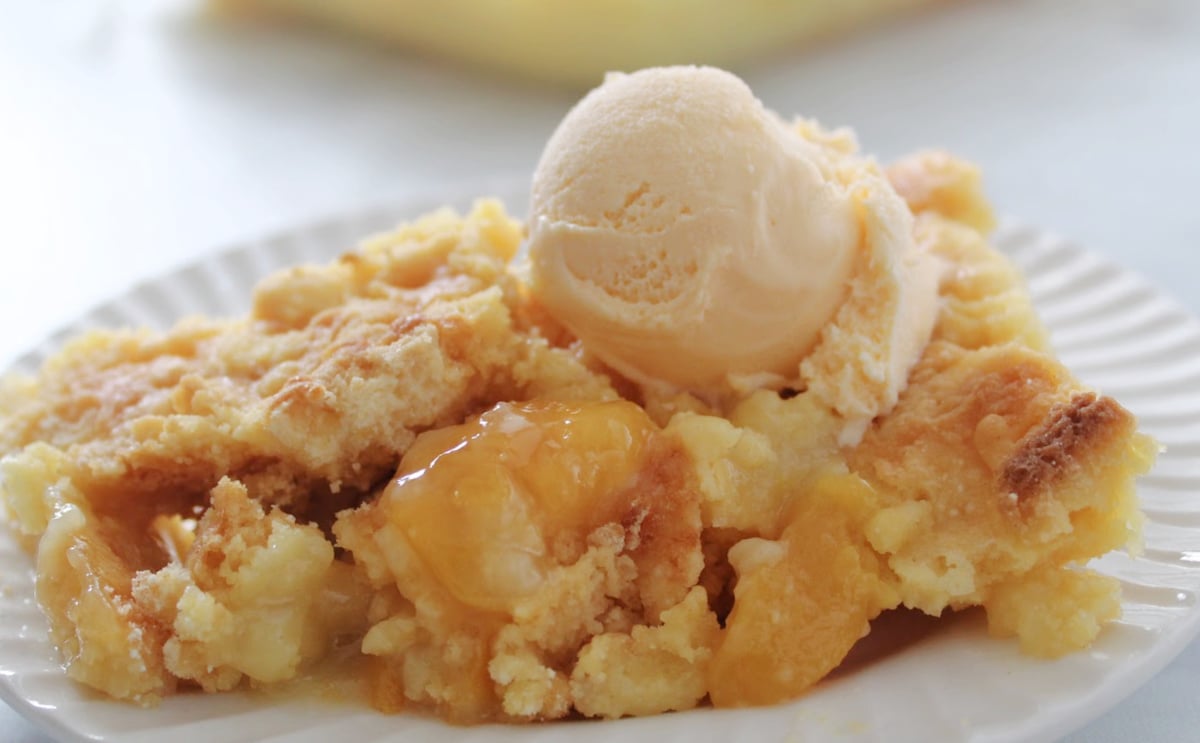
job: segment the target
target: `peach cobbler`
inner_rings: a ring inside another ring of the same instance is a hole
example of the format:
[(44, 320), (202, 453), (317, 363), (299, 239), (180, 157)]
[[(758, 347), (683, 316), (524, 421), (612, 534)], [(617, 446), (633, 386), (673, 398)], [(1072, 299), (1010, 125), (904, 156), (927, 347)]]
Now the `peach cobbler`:
[(303, 265), (264, 278), (245, 318), (183, 320), (168, 332), (98, 331), (71, 341), (33, 377), (9, 377), (0, 388), (0, 474), (9, 524), (36, 555), (37, 595), (71, 679), (144, 706), (175, 692), (275, 685), (321, 669), (324, 658), (353, 655), (365, 694), (377, 709), (429, 708), (457, 723), (645, 715), (695, 707), (769, 704), (796, 697), (835, 669), (880, 614), (904, 606), (933, 615), (979, 605), (994, 635), (1016, 638), (1027, 653), (1050, 657), (1086, 647), (1121, 610), (1117, 582), (1087, 569), (1088, 559), (1137, 542), (1140, 521), (1132, 481), (1149, 467), (1156, 449), (1120, 404), (1083, 386), (1053, 355), (1016, 269), (985, 242), (991, 219), (975, 167), (942, 153), (920, 153), (883, 168), (858, 153), (851, 134), (774, 117), (734, 77), (711, 69), (669, 68), (613, 77), (579, 104), (551, 139), (534, 179), (530, 219), (523, 225), (486, 199), (464, 217), (443, 210), (370, 240), (326, 266)]

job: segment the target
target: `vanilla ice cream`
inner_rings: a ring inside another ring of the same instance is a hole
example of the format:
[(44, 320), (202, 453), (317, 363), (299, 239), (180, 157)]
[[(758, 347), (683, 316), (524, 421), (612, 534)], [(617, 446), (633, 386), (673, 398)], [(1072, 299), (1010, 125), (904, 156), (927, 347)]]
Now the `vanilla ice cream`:
[(803, 122), (790, 126), (765, 108), (738, 77), (712, 68), (674, 67), (611, 75), (568, 114), (549, 141), (533, 178), (529, 248), (531, 287), (540, 301), (600, 359), (635, 382), (670, 385), (712, 400), (748, 385), (811, 387), (841, 413), (860, 422), (891, 406), (929, 336), (936, 307), (936, 275), (912, 239), (912, 215), (874, 163), (858, 156), (849, 134), (830, 134)]

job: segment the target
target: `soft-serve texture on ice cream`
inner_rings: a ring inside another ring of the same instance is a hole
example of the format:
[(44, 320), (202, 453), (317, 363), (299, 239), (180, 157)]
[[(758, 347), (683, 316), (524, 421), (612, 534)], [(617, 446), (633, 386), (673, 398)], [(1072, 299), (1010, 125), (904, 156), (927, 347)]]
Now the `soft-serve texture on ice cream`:
[[(539, 300), (603, 361), (635, 382), (667, 384), (712, 400), (756, 386), (806, 386), (833, 372), (840, 378), (821, 392), (844, 414), (863, 421), (890, 407), (929, 336), (936, 311), (936, 266), (914, 246), (911, 214), (874, 164), (857, 155), (850, 135), (827, 133), (803, 121), (791, 126), (766, 109), (739, 78), (713, 68), (671, 67), (611, 75), (568, 114), (547, 145), (533, 179), (529, 248), (532, 288)], [(812, 353), (817, 357), (801, 375), (801, 362)]]

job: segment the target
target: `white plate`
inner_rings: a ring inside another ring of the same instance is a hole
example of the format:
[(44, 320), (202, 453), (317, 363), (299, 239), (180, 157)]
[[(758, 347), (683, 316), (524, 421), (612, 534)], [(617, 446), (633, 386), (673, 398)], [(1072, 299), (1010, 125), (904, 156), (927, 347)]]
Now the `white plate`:
[[(1033, 229), (1006, 226), (995, 241), (1020, 264), (1061, 356), (1085, 381), (1118, 398), (1140, 416), (1144, 427), (1168, 447), (1152, 474), (1140, 481), (1139, 490), (1147, 516), (1145, 556), (1107, 555), (1097, 565), (1124, 582), (1124, 617), (1105, 631), (1091, 649), (1051, 662), (1021, 656), (1015, 642), (990, 639), (977, 615), (958, 617), (930, 632), (920, 632), (876, 658), (833, 676), (797, 702), (766, 709), (705, 710), (613, 722), (570, 722), (534, 726), (455, 728), (416, 714), (384, 716), (364, 707), (248, 694), (184, 695), (147, 710), (105, 700), (70, 682), (60, 668), (34, 600), (31, 561), (0, 528), (0, 696), (35, 723), (64, 740), (173, 741), (324, 741), (342, 737), (361, 743), (418, 739), (431, 741), (626, 740), (1049, 741), (1079, 727), (1107, 710), (1166, 665), (1200, 629), (1200, 501), (1200, 322), (1141, 279), (1069, 243)], [(308, 260), (325, 260), (354, 245), (358, 238), (446, 202), (465, 208), (465, 199), (415, 201), (334, 220), (225, 251), (137, 288), (91, 312), (16, 362), (16, 368), (31, 370), (68, 335), (93, 326), (140, 325), (163, 328), (186, 313), (229, 314), (245, 311), (252, 283), (269, 270)], [(518, 214), (524, 210), (520, 188), (499, 189)]]

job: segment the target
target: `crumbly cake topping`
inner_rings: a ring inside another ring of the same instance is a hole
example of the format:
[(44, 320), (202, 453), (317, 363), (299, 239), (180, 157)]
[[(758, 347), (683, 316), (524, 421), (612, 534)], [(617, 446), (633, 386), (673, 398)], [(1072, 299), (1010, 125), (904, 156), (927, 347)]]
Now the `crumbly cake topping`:
[(953, 267), (942, 281), (936, 327), (893, 410), (867, 424), (859, 444), (846, 446), (841, 415), (813, 390), (751, 391), (720, 409), (689, 395), (638, 385), (599, 364), (545, 312), (508, 266), (523, 232), (494, 202), (481, 202), (465, 219), (443, 211), (375, 239), (331, 264), (280, 271), (259, 284), (250, 316), (233, 320), (187, 319), (167, 333), (97, 331), (67, 345), (35, 378), (10, 379), (0, 386), (0, 492), (14, 528), (37, 549), (38, 598), (70, 676), (115, 697), (148, 705), (183, 688), (209, 690), (283, 684), (349, 648), (371, 703), (386, 712), (421, 705), (459, 722), (637, 715), (696, 707), (771, 703), (801, 694), (837, 666), (880, 613), (901, 605), (931, 613), (982, 605), (993, 634), (1017, 637), (1027, 651), (1049, 657), (1086, 646), (1119, 611), (1117, 584), (1082, 567), (1088, 559), (1133, 541), (1139, 528), (1132, 479), (1148, 467), (1155, 449), (1119, 404), (1084, 388), (1053, 358), (1017, 271), (982, 236), (991, 219), (973, 168), (943, 154), (926, 152), (886, 170), (913, 215), (912, 230), (920, 249)]
[(1090, 459), (1084, 449), (1099, 446), (1103, 438), (1135, 429), (1135, 422), (1131, 414), (1110, 398), (1100, 396), (1093, 392), (1081, 392), (1072, 396), (1069, 402), (1057, 405), (1050, 410), (1045, 426), (1024, 439), (1017, 450), (1005, 465), (1001, 477), (1002, 487), (1015, 494), (1019, 505), (1051, 488), (1058, 482), (1071, 476), (1072, 471)]

